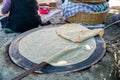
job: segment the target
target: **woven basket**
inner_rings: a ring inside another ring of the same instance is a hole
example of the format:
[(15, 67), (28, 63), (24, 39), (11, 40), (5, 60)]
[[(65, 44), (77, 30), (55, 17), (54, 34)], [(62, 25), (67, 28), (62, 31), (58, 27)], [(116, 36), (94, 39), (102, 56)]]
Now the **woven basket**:
[(71, 17), (66, 19), (66, 22), (75, 23), (89, 24), (99, 24), (103, 23), (106, 17), (109, 10), (108, 8), (106, 11), (99, 12), (89, 13), (79, 13), (74, 16)]
[(76, 2), (87, 3), (103, 3), (107, 1), (105, 0), (68, 0), (72, 2)]

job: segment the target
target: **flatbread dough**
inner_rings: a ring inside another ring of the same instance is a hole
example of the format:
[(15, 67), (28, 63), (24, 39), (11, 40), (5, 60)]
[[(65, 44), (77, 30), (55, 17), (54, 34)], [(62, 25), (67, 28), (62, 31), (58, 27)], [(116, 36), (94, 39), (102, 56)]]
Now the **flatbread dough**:
[(102, 36), (104, 33), (104, 29), (101, 28), (97, 29), (93, 29), (91, 30), (84, 27), (78, 24), (66, 24), (62, 26), (58, 28), (57, 27), (56, 33), (61, 37), (68, 40), (75, 42), (81, 42), (93, 37), (97, 35), (98, 35)]
[(78, 63), (85, 60), (90, 56), (91, 56), (93, 52), (96, 48), (96, 43), (94, 38), (92, 38), (83, 42), (84, 43), (75, 43), (67, 40), (60, 37), (56, 34), (56, 29), (59, 27), (51, 27), (53, 28), (49, 28), (41, 29), (31, 33), (20, 40), (19, 45), (18, 44), (20, 54), (24, 57), (32, 62), (36, 63), (40, 63), (44, 61), (48, 62), (52, 65), (57, 66), (69, 65)]

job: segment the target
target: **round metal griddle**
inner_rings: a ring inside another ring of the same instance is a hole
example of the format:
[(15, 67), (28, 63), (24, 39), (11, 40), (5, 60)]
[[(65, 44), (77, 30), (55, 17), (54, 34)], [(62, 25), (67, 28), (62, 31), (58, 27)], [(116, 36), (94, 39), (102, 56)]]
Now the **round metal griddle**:
[[(52, 73), (56, 72), (54, 73), (59, 72), (71, 72), (81, 70), (89, 67), (98, 62), (104, 55), (106, 50), (105, 47), (106, 46), (105, 42), (102, 37), (96, 36), (95, 38), (96, 44), (96, 48), (90, 57), (89, 57), (85, 60), (76, 64), (69, 65), (65, 66), (56, 66), (48, 65), (41, 70), (39, 70), (39, 69), (34, 72), (41, 73)], [(40, 28), (36, 28), (23, 33), (18, 36), (11, 44), (9, 48), (9, 55), (11, 59), (14, 63), (20, 67), (21, 67), (28, 70), (29, 69), (30, 69), (37, 64), (33, 62), (32, 62), (20, 54), (18, 48), (19, 41), (23, 38), (31, 33), (41, 29), (44, 29), (42, 28), (38, 27)]]

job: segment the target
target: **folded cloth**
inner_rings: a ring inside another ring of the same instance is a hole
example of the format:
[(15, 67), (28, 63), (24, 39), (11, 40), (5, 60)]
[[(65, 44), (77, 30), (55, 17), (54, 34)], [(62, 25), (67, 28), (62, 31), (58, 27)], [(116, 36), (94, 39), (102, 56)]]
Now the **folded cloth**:
[(120, 14), (116, 14), (112, 16), (113, 23), (114, 22), (120, 20)]
[[(120, 20), (120, 14), (115, 14), (117, 15), (112, 16), (112, 22), (115, 22)], [(120, 23), (115, 24), (118, 26), (120, 26)]]
[(102, 4), (88, 4), (78, 3), (69, 2), (62, 4), (60, 7), (60, 9), (63, 11), (61, 13), (64, 19), (68, 18), (77, 14), (78, 13), (82, 12), (89, 13), (97, 12), (104, 11), (107, 9), (108, 9), (109, 5), (107, 2)]

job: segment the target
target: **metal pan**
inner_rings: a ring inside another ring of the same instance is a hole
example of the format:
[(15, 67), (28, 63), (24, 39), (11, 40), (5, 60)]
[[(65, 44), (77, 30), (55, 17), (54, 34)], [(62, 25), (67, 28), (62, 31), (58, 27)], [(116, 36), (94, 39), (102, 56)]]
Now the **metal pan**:
[[(98, 62), (104, 55), (106, 50), (105, 47), (106, 46), (105, 42), (102, 37), (96, 36), (95, 38), (96, 44), (96, 48), (90, 57), (89, 57), (85, 60), (76, 64), (69, 65), (65, 66), (55, 66), (49, 65), (40, 70), (38, 69), (34, 72), (41, 73), (50, 73), (63, 72), (68, 73), (66, 72), (71, 72), (81, 70), (89, 67)], [(9, 48), (9, 55), (12, 61), (17, 65), (23, 68), (28, 70), (32, 68), (33, 66), (37, 65), (36, 63), (32, 62), (31, 61), (27, 59), (19, 53), (18, 45), (20, 40), (31, 33), (36, 31), (40, 29), (44, 29), (39, 27), (21, 34), (21, 35), (18, 36), (11, 44)]]

